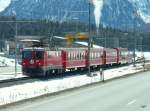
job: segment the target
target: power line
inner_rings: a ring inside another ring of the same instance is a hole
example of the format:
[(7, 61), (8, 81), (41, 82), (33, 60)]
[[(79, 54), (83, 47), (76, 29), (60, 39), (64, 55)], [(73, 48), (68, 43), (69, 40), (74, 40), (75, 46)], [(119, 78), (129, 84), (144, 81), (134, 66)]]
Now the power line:
[(15, 22), (20, 23), (30, 22), (29, 23), (35, 22), (39, 22), (37, 21), (0, 21), (0, 23), (17, 23)]

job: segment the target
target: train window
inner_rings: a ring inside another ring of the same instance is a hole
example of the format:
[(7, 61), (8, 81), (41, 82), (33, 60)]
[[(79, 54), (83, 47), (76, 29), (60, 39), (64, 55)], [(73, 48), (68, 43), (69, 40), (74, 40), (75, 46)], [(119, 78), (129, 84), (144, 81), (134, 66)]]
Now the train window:
[(77, 60), (80, 60), (80, 52), (78, 52), (77, 55)]
[(57, 52), (54, 52), (54, 56), (57, 57)]
[(68, 60), (71, 60), (71, 53), (68, 53)]
[(51, 58), (51, 56), (49, 52), (48, 54), (48, 58)]
[(79, 59), (82, 60), (82, 53), (80, 51), (79, 55)]
[(82, 53), (82, 59), (85, 59), (85, 53)]
[(75, 51), (75, 60), (77, 60), (77, 53)]
[(60, 52), (57, 51), (56, 54), (57, 58), (58, 57), (60, 56)]
[(94, 59), (95, 53), (93, 51), (92, 55), (92, 59)]
[(90, 53), (90, 57), (92, 60), (93, 56), (93, 53)]
[(97, 57), (97, 53), (95, 51), (94, 55), (94, 59), (98, 58)]
[(97, 52), (97, 58), (99, 58), (100, 52)]
[(98, 58), (97, 53), (96, 51), (95, 54), (95, 58)]
[(68, 52), (68, 60), (70, 60), (70, 54)]
[(74, 54), (74, 61), (76, 58), (76, 53), (74, 51), (73, 56)]
[(80, 60), (82, 60), (82, 52), (80, 52)]
[(58, 52), (58, 56), (60, 57), (61, 56), (61, 52)]
[(44, 52), (42, 51), (36, 51), (35, 58), (38, 59), (42, 59), (44, 55)]
[(74, 60), (74, 53), (72, 51), (72, 60)]
[(71, 54), (71, 60), (74, 60), (74, 55), (72, 51)]
[(30, 51), (23, 51), (22, 56), (23, 59), (32, 59), (32, 52)]
[(70, 60), (73, 60), (73, 53), (70, 52)]
[(98, 53), (96, 51), (95, 56), (95, 58), (98, 58)]
[(58, 57), (58, 52), (55, 52), (55, 56)]
[(94, 59), (94, 51), (92, 54), (92, 59)]
[(76, 54), (75, 56), (75, 51), (73, 54), (73, 60), (75, 60)]
[(69, 56), (70, 54), (70, 60), (72, 60), (72, 56), (70, 52)]
[(48, 54), (48, 58), (55, 57), (56, 55), (55, 51), (49, 51)]
[(81, 52), (81, 59), (84, 59), (84, 53)]
[(80, 53), (76, 52), (76, 60), (80, 59), (79, 58), (79, 54)]
[(59, 57), (59, 52), (57, 52), (57, 57)]

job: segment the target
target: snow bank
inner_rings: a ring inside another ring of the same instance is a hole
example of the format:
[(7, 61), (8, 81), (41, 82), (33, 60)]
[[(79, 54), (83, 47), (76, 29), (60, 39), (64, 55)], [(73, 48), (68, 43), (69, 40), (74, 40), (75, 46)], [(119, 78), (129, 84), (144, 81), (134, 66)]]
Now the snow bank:
[[(101, 81), (101, 79), (98, 71), (93, 73), (97, 75), (93, 77), (89, 77), (85, 75), (74, 76), (70, 77), (56, 79), (52, 80), (42, 81), (31, 83), (27, 83), (22, 85), (18, 85), (10, 87), (1, 88), (0, 91), (0, 105), (2, 105), (14, 102), (21, 100), (27, 99), (35, 97), (46, 94), (48, 94), (60, 91), (71, 88), (78, 87), (88, 84)], [(141, 65), (137, 65), (137, 67), (133, 67), (131, 64), (130, 66), (128, 66), (120, 68), (112, 69), (105, 71), (104, 72), (104, 79), (106, 80), (120, 76), (122, 76), (128, 74), (132, 74), (139, 71), (143, 70)]]
[[(0, 56), (0, 80), (9, 79), (11, 79), (15, 77), (15, 60), (13, 59), (8, 58)], [(21, 67), (21, 65), (17, 64), (17, 68), (16, 72), (17, 70), (16, 74), (17, 72), (17, 77), (15, 78), (24, 77), (22, 74)]]
[[(8, 58), (0, 56), (0, 66), (15, 66), (15, 60), (13, 59)], [(17, 66), (20, 66), (18, 63)]]
[(150, 60), (150, 52), (144, 52), (144, 57), (147, 59), (145, 60)]
[(136, 52), (137, 58), (139, 57), (139, 58), (144, 56), (146, 60), (150, 60), (150, 52)]
[(17, 78), (24, 77), (22, 74), (21, 66), (18, 66), (17, 69), (17, 77), (15, 74), (15, 67), (13, 66), (9, 67), (0, 67), (0, 80), (4, 80), (8, 79)]

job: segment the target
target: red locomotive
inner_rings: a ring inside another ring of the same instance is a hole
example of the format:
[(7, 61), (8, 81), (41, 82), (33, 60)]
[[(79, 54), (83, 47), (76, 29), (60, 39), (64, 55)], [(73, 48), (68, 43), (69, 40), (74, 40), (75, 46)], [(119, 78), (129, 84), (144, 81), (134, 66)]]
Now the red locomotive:
[[(22, 53), (22, 70), (24, 75), (31, 76), (44, 76), (55, 73), (59, 73), (64, 72), (68, 69), (69, 70), (77, 70), (86, 69), (88, 66), (88, 52), (87, 48), (60, 48), (56, 50), (50, 50), (47, 48), (25, 48)], [(108, 48), (91, 48), (90, 59), (90, 64), (92, 68), (108, 65), (119, 64), (131, 63), (132, 61), (132, 55), (127, 49), (123, 48), (116, 48), (112, 49)]]

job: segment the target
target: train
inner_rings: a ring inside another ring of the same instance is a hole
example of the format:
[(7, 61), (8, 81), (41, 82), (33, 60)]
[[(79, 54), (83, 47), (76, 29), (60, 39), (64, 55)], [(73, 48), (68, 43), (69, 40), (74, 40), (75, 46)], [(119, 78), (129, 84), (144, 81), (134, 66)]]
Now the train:
[(133, 62), (132, 61), (133, 54), (126, 48), (91, 48), (90, 54), (90, 58), (88, 61), (88, 49), (86, 48), (60, 48), (54, 49), (38, 47), (33, 47), (29, 48), (24, 48), (22, 52), (22, 69), (23, 75), (24, 75), (32, 77), (44, 77), (48, 75), (56, 74), (60, 74), (65, 72), (65, 71), (84, 70), (88, 69), (89, 64), (92, 69), (101, 67), (106, 66), (118, 65), (125, 64)]

